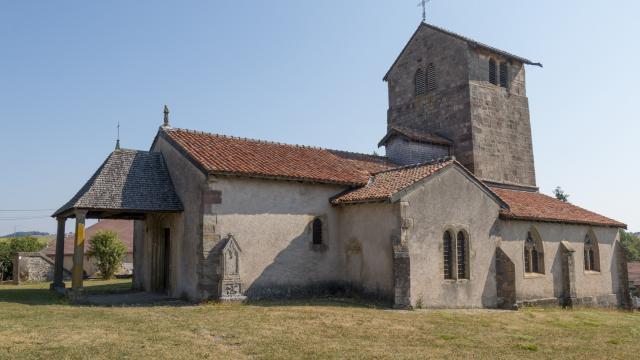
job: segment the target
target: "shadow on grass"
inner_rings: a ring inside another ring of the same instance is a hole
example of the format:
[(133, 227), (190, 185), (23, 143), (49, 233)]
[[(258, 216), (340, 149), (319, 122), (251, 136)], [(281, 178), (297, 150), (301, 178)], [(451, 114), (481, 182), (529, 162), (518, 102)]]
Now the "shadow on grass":
[(66, 299), (62, 296), (55, 293), (47, 289), (22, 288), (16, 287), (11, 289), (3, 289), (0, 292), (0, 302), (15, 303), (27, 305), (58, 305), (67, 303)]
[(274, 307), (306, 307), (304, 306), (313, 307), (321, 306), (324, 307), (351, 308), (376, 309), (391, 309), (388, 303), (374, 301), (358, 298), (334, 298), (328, 297), (326, 298), (294, 299), (282, 300), (249, 300), (244, 303), (249, 306)]

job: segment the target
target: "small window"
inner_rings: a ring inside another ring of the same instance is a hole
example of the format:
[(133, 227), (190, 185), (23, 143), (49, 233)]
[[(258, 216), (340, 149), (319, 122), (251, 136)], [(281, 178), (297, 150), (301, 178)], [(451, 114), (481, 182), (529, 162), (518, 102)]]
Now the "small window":
[(443, 244), (444, 266), (444, 278), (448, 280), (453, 279), (453, 251), (452, 236), (450, 232), (446, 231), (443, 237)]
[(323, 225), (322, 220), (318, 219), (320, 218), (315, 218), (312, 225), (312, 241), (314, 245), (322, 245), (323, 243), (323, 238), (322, 227)]
[(584, 245), (584, 269), (587, 271), (593, 271), (600, 272), (599, 251), (597, 242), (594, 236), (590, 232), (585, 236)]
[(497, 65), (495, 60), (491, 59), (489, 61), (489, 82), (492, 84), (496, 85), (498, 84), (497, 79)]
[(500, 86), (506, 88), (508, 87), (508, 66), (506, 62), (502, 62), (500, 65)]
[(416, 96), (423, 95), (425, 94), (426, 88), (426, 80), (425, 75), (422, 69), (418, 69), (415, 74), (414, 83), (415, 81), (415, 94)]
[(427, 67), (426, 80), (427, 92), (431, 92), (436, 90), (437, 88), (437, 83), (435, 66), (431, 62)]
[(464, 232), (460, 231), (457, 235), (457, 244), (456, 248), (457, 256), (457, 263), (458, 279), (469, 279), (468, 274), (468, 241), (467, 237)]
[(525, 273), (533, 273), (544, 274), (544, 256), (543, 247), (540, 239), (529, 231), (526, 238), (525, 242), (524, 251), (524, 255)]

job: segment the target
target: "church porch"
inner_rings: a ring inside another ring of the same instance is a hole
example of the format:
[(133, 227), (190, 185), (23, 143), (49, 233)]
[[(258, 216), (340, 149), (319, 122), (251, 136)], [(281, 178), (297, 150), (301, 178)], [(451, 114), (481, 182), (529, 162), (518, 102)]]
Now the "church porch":
[[(54, 278), (51, 289), (65, 294), (71, 298), (84, 298), (83, 277), (84, 249), (86, 245), (85, 224), (87, 219), (108, 219), (141, 220), (160, 214), (174, 214), (182, 212), (182, 203), (176, 194), (162, 155), (158, 153), (131, 150), (115, 149), (90, 179), (74, 197), (53, 214), (58, 222), (56, 241), (56, 251)], [(71, 289), (65, 290), (63, 279), (63, 255), (66, 221), (71, 218), (75, 219), (74, 251)], [(134, 249), (134, 264), (136, 261), (136, 253)]]

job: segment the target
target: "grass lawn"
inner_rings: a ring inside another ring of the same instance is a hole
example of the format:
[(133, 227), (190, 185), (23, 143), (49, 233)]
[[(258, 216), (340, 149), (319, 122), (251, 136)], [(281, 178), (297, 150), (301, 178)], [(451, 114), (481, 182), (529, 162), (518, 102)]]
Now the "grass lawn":
[[(289, 302), (264, 302), (248, 305), (211, 304), (177, 307), (119, 307), (115, 308), (71, 306), (47, 290), (49, 284), (30, 284), (22, 286), (0, 285), (0, 358), (20, 359), (93, 358), (174, 358), (178, 359), (207, 358), (215, 359), (270, 358), (514, 358), (638, 359), (640, 351), (640, 314), (605, 310), (582, 309), (570, 310), (533, 308), (514, 312), (481, 310), (419, 311), (391, 311), (351, 300), (321, 300)], [(107, 292), (121, 291), (130, 285), (127, 281), (86, 282), (94, 291)]]

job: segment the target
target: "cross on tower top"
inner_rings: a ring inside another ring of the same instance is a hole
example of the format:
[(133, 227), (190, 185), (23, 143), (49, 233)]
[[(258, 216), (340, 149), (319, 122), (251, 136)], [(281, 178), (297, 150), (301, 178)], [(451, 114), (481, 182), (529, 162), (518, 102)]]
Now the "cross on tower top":
[(427, 3), (431, 0), (421, 0), (419, 4), (416, 6), (421, 7), (422, 7), (422, 20), (423, 22), (426, 21), (426, 7)]
[(116, 150), (119, 150), (120, 148), (120, 125), (118, 120), (117, 125), (117, 135)]

